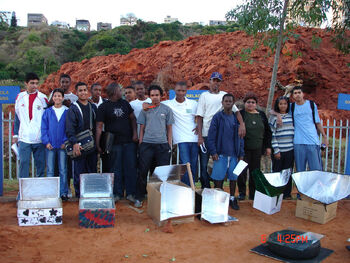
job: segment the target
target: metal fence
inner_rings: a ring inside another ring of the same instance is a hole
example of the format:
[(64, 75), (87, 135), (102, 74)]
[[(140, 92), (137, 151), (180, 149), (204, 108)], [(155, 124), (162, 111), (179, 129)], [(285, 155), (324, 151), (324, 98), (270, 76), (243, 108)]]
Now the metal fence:
[[(326, 134), (329, 139), (329, 146), (322, 154), (323, 166), (325, 171), (340, 173), (345, 173), (347, 155), (347, 151), (350, 134), (349, 120), (344, 121), (340, 120), (340, 121), (333, 120), (333, 122), (327, 120), (325, 126), (323, 119), (321, 122), (324, 126)], [(3, 123), (2, 127), (3, 145), (3, 169), (4, 178), (12, 180), (18, 178), (18, 167), (19, 161), (14, 157), (14, 153), (11, 151), (12, 139), (12, 128), (14, 120), (10, 111), (8, 118), (6, 119), (2, 116)], [(170, 163), (179, 163), (179, 151), (176, 149), (176, 154), (172, 156)], [(30, 168), (30, 173), (32, 177), (35, 171), (34, 166), (34, 161), (32, 156)], [(270, 165), (267, 165), (265, 169), (265, 172), (270, 172)], [(320, 141), (322, 141), (322, 134), (320, 137)]]

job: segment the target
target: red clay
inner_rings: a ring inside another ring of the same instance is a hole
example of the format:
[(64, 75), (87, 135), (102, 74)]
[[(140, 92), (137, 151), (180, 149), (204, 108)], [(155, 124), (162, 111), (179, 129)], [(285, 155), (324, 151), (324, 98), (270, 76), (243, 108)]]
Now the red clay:
[[(254, 42), (253, 38), (240, 31), (215, 35), (196, 36), (177, 42), (165, 41), (146, 49), (135, 49), (125, 56), (117, 54), (86, 59), (81, 62), (74, 62), (63, 64), (59, 71), (50, 75), (41, 87), (45, 93), (49, 93), (52, 89), (58, 87), (60, 73), (66, 73), (71, 74), (73, 85), (80, 80), (86, 82), (90, 85), (98, 81), (104, 87), (114, 80), (125, 86), (136, 80), (143, 80), (148, 84), (155, 81), (161, 85), (166, 91), (174, 86), (177, 81), (185, 79), (190, 87), (197, 89), (205, 88), (210, 76), (213, 71), (218, 71), (223, 74), (224, 80), (222, 86), (223, 90), (232, 92), (237, 98), (242, 98), (247, 91), (254, 91), (259, 95), (260, 105), (265, 106), (271, 78), (274, 54), (268, 54), (268, 48), (261, 47), (252, 52), (250, 56), (241, 56), (242, 50), (253, 47)], [(338, 93), (349, 93), (350, 73), (350, 54), (345, 55), (335, 48), (332, 42), (332, 34), (322, 29), (298, 28), (294, 33), (301, 36), (297, 39), (292, 39), (287, 41), (283, 49), (278, 72), (278, 80), (284, 85), (291, 83), (296, 79), (302, 80), (307, 93), (307, 97), (316, 101), (321, 111), (321, 119), (334, 118), (341, 119), (350, 118), (349, 112), (336, 110)], [(321, 37), (322, 41), (318, 47), (312, 45), (312, 37)], [(277, 91), (276, 96), (282, 95), (283, 91)], [(252, 58), (253, 63), (249, 63)]]

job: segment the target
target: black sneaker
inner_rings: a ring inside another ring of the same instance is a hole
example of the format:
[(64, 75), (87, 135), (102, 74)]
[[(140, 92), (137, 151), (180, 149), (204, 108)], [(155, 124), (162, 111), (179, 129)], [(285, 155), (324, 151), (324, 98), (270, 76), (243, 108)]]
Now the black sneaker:
[(62, 195), (64, 196), (61, 196), (62, 201), (66, 202), (67, 200), (68, 202), (68, 198), (69, 199), (67, 195)]
[(238, 200), (245, 200), (246, 196), (245, 194), (241, 193), (240, 193), (238, 197)]
[(239, 210), (240, 209), (238, 203), (237, 199), (236, 198), (234, 199), (229, 201), (230, 207), (235, 210)]

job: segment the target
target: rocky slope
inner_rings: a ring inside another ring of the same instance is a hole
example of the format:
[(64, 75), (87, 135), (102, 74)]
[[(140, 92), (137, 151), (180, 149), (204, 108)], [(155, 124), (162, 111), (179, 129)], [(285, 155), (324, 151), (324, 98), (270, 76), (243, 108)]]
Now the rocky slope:
[[(71, 74), (73, 84), (79, 81), (84, 81), (90, 85), (95, 82), (99, 82), (104, 86), (113, 81), (120, 83), (125, 86), (136, 80), (142, 80), (149, 84), (156, 81), (166, 90), (171, 89), (177, 80), (186, 80), (191, 88), (195, 89), (206, 88), (210, 74), (214, 71), (218, 71), (223, 74), (224, 80), (222, 89), (232, 93), (238, 98), (242, 98), (247, 91), (255, 91), (260, 97), (259, 105), (265, 106), (271, 77), (274, 55), (269, 54), (267, 48), (263, 47), (252, 50), (254, 42), (253, 38), (240, 31), (229, 33), (191, 37), (180, 42), (165, 41), (146, 49), (135, 49), (126, 55), (113, 55), (97, 57), (79, 62), (65, 63), (59, 71), (50, 75), (40, 88), (47, 94), (54, 88), (58, 86), (59, 77), (61, 73)], [(296, 79), (302, 80), (308, 97), (317, 103), (323, 118), (350, 118), (349, 112), (336, 110), (338, 93), (350, 93), (350, 55), (344, 55), (333, 46), (331, 33), (320, 29), (298, 28), (295, 32), (300, 38), (287, 41), (283, 48), (278, 73), (278, 80), (284, 85), (291, 83)], [(312, 43), (313, 35), (315, 39), (322, 38), (322, 43)], [(276, 91), (276, 96), (283, 95), (283, 90)], [(242, 53), (243, 48), (247, 51)]]

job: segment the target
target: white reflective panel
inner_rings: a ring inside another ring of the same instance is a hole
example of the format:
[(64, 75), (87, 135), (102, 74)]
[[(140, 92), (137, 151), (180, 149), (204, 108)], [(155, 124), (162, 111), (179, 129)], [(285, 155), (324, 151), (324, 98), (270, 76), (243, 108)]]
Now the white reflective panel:
[(288, 182), (291, 175), (291, 170), (289, 169), (282, 170), (284, 171), (273, 173), (268, 173), (264, 174), (264, 175), (267, 180), (272, 186), (277, 187), (285, 186)]
[(211, 223), (221, 223), (226, 222), (228, 221), (228, 217), (229, 199), (230, 195), (227, 193), (221, 190), (205, 188), (202, 193), (202, 213), (201, 218), (206, 220)]
[(160, 220), (162, 221), (170, 218), (183, 216), (190, 215), (194, 214), (194, 192), (191, 188), (165, 182), (160, 185), (161, 201), (161, 209), (160, 214), (161, 212)]
[(24, 201), (20, 200), (18, 202), (18, 209), (38, 209), (53, 208), (57, 208), (62, 207), (61, 199), (55, 198), (47, 198), (49, 199), (41, 200)]
[(165, 182), (166, 181), (177, 181), (181, 180), (181, 178), (186, 172), (186, 166), (187, 165), (184, 164), (180, 165), (168, 165), (160, 166), (156, 167), (150, 179), (150, 181), (154, 182), (159, 181)]
[(114, 174), (112, 173), (90, 173), (88, 174), (81, 174), (80, 177), (80, 194), (82, 198), (105, 197), (112, 197), (113, 195), (113, 188)]
[(40, 200), (48, 198), (59, 198), (59, 177), (46, 177), (44, 178), (20, 178), (19, 180), (20, 194), (20, 200)]
[(303, 194), (309, 197), (321, 202), (325, 204), (330, 204), (340, 200), (350, 195), (350, 176), (322, 171), (307, 171), (293, 174), (292, 176), (299, 191)]

